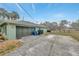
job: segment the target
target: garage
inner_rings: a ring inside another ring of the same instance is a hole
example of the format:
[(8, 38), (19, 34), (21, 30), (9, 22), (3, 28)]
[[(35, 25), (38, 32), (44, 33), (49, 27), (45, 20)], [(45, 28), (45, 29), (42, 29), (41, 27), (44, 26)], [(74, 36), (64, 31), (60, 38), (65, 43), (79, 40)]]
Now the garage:
[(16, 26), (16, 37), (19, 38), (26, 36), (31, 35), (33, 30), (34, 30), (34, 28), (28, 27)]

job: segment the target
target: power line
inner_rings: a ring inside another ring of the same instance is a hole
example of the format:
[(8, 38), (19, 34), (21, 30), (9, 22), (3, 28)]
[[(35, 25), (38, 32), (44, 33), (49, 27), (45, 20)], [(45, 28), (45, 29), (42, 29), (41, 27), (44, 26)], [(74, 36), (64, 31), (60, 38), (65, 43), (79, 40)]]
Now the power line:
[(19, 9), (23, 11), (32, 19), (34, 19), (28, 11), (23, 8), (20, 4), (16, 3), (16, 5)]

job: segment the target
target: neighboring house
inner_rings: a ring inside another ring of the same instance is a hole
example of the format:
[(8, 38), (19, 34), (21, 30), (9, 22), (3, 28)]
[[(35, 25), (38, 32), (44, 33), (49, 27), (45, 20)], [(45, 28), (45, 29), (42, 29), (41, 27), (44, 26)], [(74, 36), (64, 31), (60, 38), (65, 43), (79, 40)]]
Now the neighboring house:
[(35, 31), (42, 30), (44, 34), (46, 31), (47, 33), (47, 30), (45, 26), (36, 24), (31, 22), (25, 21), (20, 21), (10, 20), (6, 20), (4, 21), (0, 21), (0, 29), (1, 33), (5, 34), (5, 36), (9, 39), (14, 39), (24, 37), (24, 36), (31, 35), (33, 31)]

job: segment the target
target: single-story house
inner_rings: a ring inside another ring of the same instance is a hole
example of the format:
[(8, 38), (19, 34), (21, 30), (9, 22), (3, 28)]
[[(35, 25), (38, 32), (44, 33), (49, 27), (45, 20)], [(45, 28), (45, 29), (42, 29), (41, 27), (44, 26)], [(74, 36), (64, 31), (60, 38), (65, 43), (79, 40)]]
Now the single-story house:
[(29, 35), (31, 35), (33, 31), (35, 31), (42, 30), (44, 34), (46, 31), (47, 33), (47, 28), (43, 25), (36, 24), (31, 22), (26, 21), (22, 21), (8, 20), (4, 20), (6, 21), (1, 21), (0, 24), (0, 32), (4, 34), (8, 39), (15, 39), (23, 37)]

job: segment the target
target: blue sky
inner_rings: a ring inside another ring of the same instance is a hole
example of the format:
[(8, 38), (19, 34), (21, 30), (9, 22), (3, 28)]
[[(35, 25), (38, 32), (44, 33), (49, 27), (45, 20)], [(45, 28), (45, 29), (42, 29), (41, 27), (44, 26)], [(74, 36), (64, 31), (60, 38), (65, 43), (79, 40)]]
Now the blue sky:
[[(46, 3), (42, 3), (41, 5), (41, 3), (37, 4), (39, 3), (35, 4), (31, 3), (27, 4), (28, 3), (24, 4), (24, 3), (19, 5), (23, 6), (21, 7), (25, 9), (23, 10), (18, 6), (18, 4), (14, 4), (8, 3), (10, 4), (5, 3), (7, 4), (0, 4), (0, 8), (4, 8), (9, 11), (17, 11), (19, 14), (21, 19), (25, 18), (24, 19), (24, 20), (34, 22), (42, 22), (46, 21), (53, 22), (54, 21), (59, 22), (61, 20), (65, 20), (74, 21), (79, 19), (79, 4), (75, 3), (69, 3), (71, 4), (65, 3), (48, 3), (50, 4)], [(31, 17), (25, 12), (26, 10), (31, 16)]]

